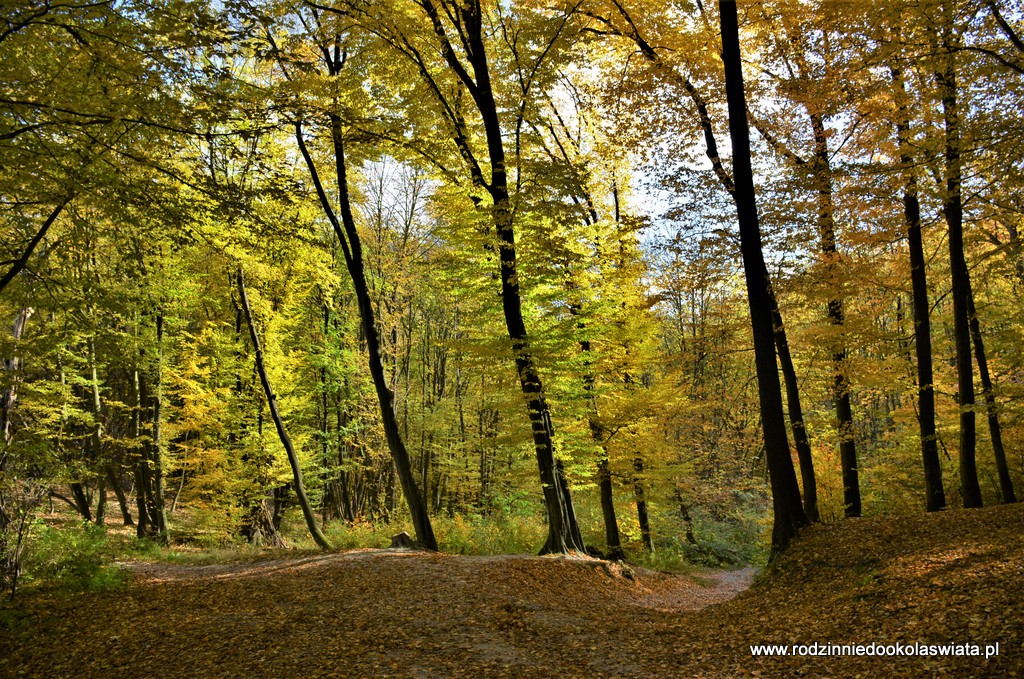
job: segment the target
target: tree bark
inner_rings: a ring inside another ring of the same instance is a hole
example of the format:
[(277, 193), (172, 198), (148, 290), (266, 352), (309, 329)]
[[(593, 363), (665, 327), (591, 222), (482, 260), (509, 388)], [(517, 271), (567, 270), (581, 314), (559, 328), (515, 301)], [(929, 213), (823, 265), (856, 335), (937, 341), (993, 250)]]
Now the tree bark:
[(150, 517), (155, 527), (160, 542), (166, 545), (169, 541), (169, 533), (166, 519), (164, 485), (162, 466), (162, 403), (163, 371), (163, 313), (158, 308), (156, 316), (156, 344), (157, 356), (154, 393), (152, 395), (152, 444), (150, 450), (150, 460), (152, 467), (150, 478), (153, 504), (150, 510)]
[[(444, 13), (452, 23), (469, 66), (463, 64), (449, 40), (443, 21), (434, 0), (422, 0), (419, 4), (428, 16), (438, 41), (442, 57), (473, 99), (483, 124), (490, 168), (490, 182), (486, 180), (469, 144), (461, 114), (450, 106), (421, 60), (417, 62), (430, 87), (446, 110), (455, 127), (455, 142), (470, 171), (474, 184), (488, 192), (492, 202), (491, 213), (497, 237), (503, 313), (522, 392), (526, 402), (547, 514), (548, 537), (540, 553), (583, 551), (584, 547), (562, 463), (555, 457), (553, 427), (542, 383), (523, 318), (517, 263), (513, 210), (510, 199), (503, 137), (483, 38), (484, 18), (480, 0), (444, 6)], [(416, 61), (419, 54), (406, 52)]]
[(803, 487), (803, 507), (809, 521), (817, 523), (820, 519), (817, 498), (816, 479), (811, 448), (805, 426), (796, 373), (789, 348), (784, 325), (775, 295), (771, 294), (771, 308), (775, 345), (784, 382), (789, 413), (790, 427), (793, 433)]
[[(609, 560), (621, 560), (625, 558), (621, 545), (621, 541), (614, 504), (612, 477), (609, 466), (609, 455), (605, 428), (601, 423), (595, 391), (595, 378), (591, 357), (591, 342), (582, 338), (579, 344), (584, 356), (584, 369), (583, 382), (589, 404), (589, 428), (592, 440), (599, 450), (598, 469), (599, 492)], [(577, 315), (580, 304), (570, 304), (570, 314)], [(577, 319), (577, 329), (582, 332), (585, 328), (585, 324)]]
[[(15, 349), (14, 355), (4, 361), (4, 368), (11, 374), (9, 387), (0, 394), (0, 435), (5, 445), (0, 456), (0, 473), (6, 468), (7, 456), (7, 447), (11, 442), (13, 434), (11, 429), (14, 406), (17, 399), (17, 384), (19, 380), (18, 374), (21, 368), (21, 360)], [(12, 330), (12, 337), (16, 348), (22, 336), (28, 321), (34, 311), (31, 307), (26, 307), (19, 312), (15, 319)]]
[(93, 519), (90, 504), (83, 485), (80, 481), (75, 481), (70, 483), (70, 487), (77, 509), (85, 521), (91, 522)]
[(962, 171), (959, 116), (956, 86), (951, 0), (947, 0), (942, 7), (945, 18), (941, 36), (943, 64), (936, 73), (942, 103), (944, 126), (945, 192), (943, 198), (943, 212), (947, 223), (952, 285), (953, 320), (958, 380), (958, 401), (960, 412), (960, 483), (964, 508), (982, 507), (982, 500), (976, 465), (976, 424), (974, 408), (975, 401), (968, 305), (969, 289), (968, 272), (963, 242)]
[[(151, 537), (153, 523), (150, 518), (149, 509), (150, 502), (149, 498), (150, 488), (147, 446), (143, 444), (139, 446), (139, 450), (134, 469), (135, 481), (136, 505), (138, 517), (136, 528), (136, 534), (138, 539)], [(132, 428), (133, 438), (137, 441), (141, 441), (143, 411), (142, 378), (137, 367), (133, 372), (133, 402)]]
[(466, 36), (468, 44), (467, 53), (477, 82), (467, 84), (483, 120), (492, 178), (488, 187), (493, 203), (493, 219), (499, 243), (500, 275), (503, 312), (507, 331), (511, 341), (522, 392), (526, 400), (547, 512), (549, 533), (541, 553), (559, 553), (572, 550), (583, 551), (584, 547), (562, 462), (554, 456), (554, 430), (540, 375), (536, 365), (522, 313), (513, 214), (507, 181), (506, 162), (501, 128), (482, 37), (482, 21), (480, 4), (472, 1), (467, 8), (460, 9), (466, 26), (471, 28)]
[(995, 398), (995, 394), (988, 366), (979, 320), (976, 312), (972, 290), (968, 278), (968, 307), (970, 328), (981, 381), (990, 433), (1000, 486), (1001, 499), (1003, 503), (1013, 503), (1017, 501), (1007, 462)]
[[(827, 303), (827, 315), (836, 335), (832, 340), (831, 357), (833, 373), (832, 396), (835, 405), (844, 493), (845, 516), (858, 518), (862, 513), (856, 450), (853, 434), (852, 413), (849, 382), (846, 373), (845, 362), (847, 353), (841, 339), (844, 322), (844, 304), (841, 294), (835, 294)], [(818, 207), (817, 221), (821, 250), (829, 283), (833, 283), (837, 278), (837, 271), (840, 257), (836, 241), (830, 161), (823, 118), (819, 113), (811, 112), (810, 117), (815, 145), (815, 151), (811, 166)]]
[(97, 481), (97, 506), (95, 514), (95, 524), (98, 526), (105, 526), (105, 513), (107, 504), (106, 481), (105, 477), (101, 475)]
[[(262, 350), (247, 295), (243, 271), (240, 265), (237, 274), (237, 288), (253, 348), (256, 366), (267, 401), (268, 407), (282, 444), (285, 449), (292, 472), (296, 495), (310, 533), (317, 545), (324, 549), (330, 549), (330, 545), (318, 526), (303, 485), (302, 473), (297, 454), (278, 410), (276, 399), (266, 371)], [(271, 523), (277, 529), (277, 523), (272, 519)]]
[[(791, 426), (798, 455), (804, 489), (804, 502), (805, 512), (811, 521), (818, 521), (816, 480), (809, 441), (803, 419), (798, 386), (783, 322), (773, 291), (771, 297), (776, 343), (787, 392)], [(707, 102), (688, 77), (680, 77), (679, 82), (695, 106), (705, 145), (705, 153), (719, 182), (727, 193), (736, 201), (736, 183), (726, 168), (719, 153), (717, 141)], [(647, 60), (662, 69), (663, 73), (671, 77), (679, 77), (674, 68), (663, 63), (659, 54), (641, 35), (634, 20), (622, 5), (616, 1), (615, 6), (619, 14), (627, 22), (628, 30), (618, 31), (633, 41)], [(616, 189), (614, 196), (617, 214), (618, 208), (618, 194)]]
[(651, 528), (648, 508), (642, 476), (644, 469), (644, 465), (643, 458), (638, 455), (634, 459), (634, 470), (636, 474), (634, 478), (634, 494), (637, 507), (638, 522), (641, 532), (641, 536), (645, 551), (652, 554), (655, 550), (653, 539), (653, 534)]
[[(105, 469), (106, 465), (102, 460), (102, 422), (101, 403), (94, 337), (90, 337), (87, 342), (87, 347), (89, 354), (89, 365), (91, 374), (90, 387), (90, 410), (93, 417), (93, 424), (90, 436), (90, 444), (92, 463), (100, 465)], [(95, 521), (97, 525), (103, 525), (105, 520), (106, 495), (105, 478), (101, 475), (98, 482), (98, 497)]]
[(607, 558), (611, 560), (621, 560), (625, 558), (622, 548), (613, 499), (612, 479), (609, 467), (609, 462), (606, 448), (598, 463), (598, 471), (600, 498), (603, 519), (605, 527), (607, 551)]
[(732, 139), (736, 204), (754, 344), (764, 443), (773, 498), (774, 525), (772, 536), (772, 556), (778, 554), (808, 521), (802, 505), (799, 489), (789, 450), (777, 368), (771, 305), (771, 287), (763, 256), (753, 179), (740, 48), (736, 2), (728, 0), (719, 0), (730, 129)]
[(135, 524), (130, 513), (128, 506), (128, 502), (117, 475), (112, 466), (108, 465), (105, 470), (107, 480), (115, 494), (123, 520), (123, 525), (134, 527)]
[(899, 102), (897, 126), (897, 135), (900, 148), (900, 161), (904, 182), (903, 201), (910, 265), (914, 330), (917, 367), (919, 425), (925, 485), (926, 510), (930, 512), (943, 509), (946, 505), (941, 466), (937, 445), (929, 305), (917, 180), (913, 167), (910, 143), (910, 129), (905, 87), (901, 71), (893, 66), (891, 72)]
[(320, 181), (318, 172), (305, 144), (301, 126), (296, 123), (296, 140), (309, 171), (322, 207), (332, 226), (341, 246), (356, 296), (365, 340), (369, 366), (380, 408), (385, 435), (411, 515), (418, 542), (436, 552), (437, 546), (424, 498), (416, 484), (407, 450), (401, 436), (394, 408), (394, 396), (388, 385), (382, 359), (379, 334), (366, 280), (361, 244), (351, 209), (341, 120), (337, 115), (329, 114), (339, 198), (340, 222), (334, 211)]

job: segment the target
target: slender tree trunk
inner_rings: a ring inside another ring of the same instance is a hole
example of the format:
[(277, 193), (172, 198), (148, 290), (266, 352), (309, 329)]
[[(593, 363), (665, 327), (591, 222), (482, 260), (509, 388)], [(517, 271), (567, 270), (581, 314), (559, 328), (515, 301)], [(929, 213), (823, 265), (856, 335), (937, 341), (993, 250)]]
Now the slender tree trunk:
[(641, 536), (645, 551), (652, 554), (655, 550), (650, 522), (648, 508), (643, 481), (644, 463), (643, 458), (638, 455), (634, 459), (634, 470), (636, 474), (634, 478), (634, 493), (637, 509), (638, 521), (641, 532)]
[[(282, 444), (285, 449), (292, 472), (296, 495), (308, 528), (315, 542), (323, 549), (329, 549), (330, 545), (318, 526), (303, 485), (302, 473), (297, 454), (291, 441), (277, 407), (276, 396), (273, 391), (265, 366), (260, 342), (257, 333), (247, 295), (242, 268), (239, 267), (237, 275), (237, 289), (251, 340), (255, 357), (256, 366), (267, 401), (268, 407)], [(277, 528), (277, 523), (272, 519), (271, 523)]]
[[(329, 220), (341, 246), (356, 296), (368, 357), (369, 366), (380, 408), (383, 426), (390, 453), (396, 467), (418, 540), (425, 548), (436, 551), (437, 544), (430, 521), (425, 499), (417, 485), (396, 416), (394, 396), (389, 387), (383, 363), (379, 333), (366, 279), (361, 243), (351, 210), (341, 118), (331, 112), (329, 116), (331, 137), (334, 150), (340, 221), (334, 210), (320, 180), (319, 174), (306, 146), (301, 124), (296, 123), (296, 141), (311, 177), (323, 210)], [(337, 57), (329, 65), (330, 76), (339, 74), (343, 62)]]
[(1013, 503), (1017, 501), (1007, 462), (995, 398), (995, 394), (989, 370), (979, 321), (976, 312), (972, 290), (968, 278), (968, 307), (970, 328), (981, 381), (990, 433), (1000, 486), (1001, 499), (1003, 503)]
[[(548, 405), (523, 318), (516, 255), (514, 212), (511, 205), (503, 137), (483, 37), (487, 22), (480, 1), (445, 5), (441, 13), (433, 0), (422, 0), (419, 4), (431, 22), (442, 57), (470, 95), (480, 115), (487, 146), (490, 181), (485, 180), (483, 168), (474, 154), (459, 106), (452, 107), (416, 50), (405, 52), (420, 68), (420, 73), (439, 101), (453, 125), (453, 140), (467, 166), (474, 185), (488, 193), (492, 203), (490, 210), (497, 237), (503, 312), (522, 392), (527, 406), (547, 513), (548, 537), (540, 553), (563, 552), (584, 548), (563, 467), (554, 454), (553, 429)], [(442, 15), (451, 22), (462, 48), (457, 52), (449, 38)]]
[(736, 3), (729, 0), (719, 0), (730, 129), (732, 139), (736, 199), (741, 245), (753, 334), (764, 442), (773, 497), (774, 523), (772, 542), (772, 555), (779, 553), (808, 521), (803, 509), (798, 485), (789, 450), (776, 361), (774, 330), (771, 312), (771, 288), (763, 256), (753, 180), (739, 37)]
[(598, 463), (598, 473), (601, 504), (606, 536), (607, 558), (611, 560), (623, 560), (624, 556), (614, 507), (612, 481), (606, 448)]
[[(148, 509), (149, 501), (149, 465), (146, 445), (140, 445), (138, 457), (135, 462), (135, 481), (136, 503), (138, 518), (136, 535), (140, 539), (150, 537), (152, 525)], [(133, 438), (138, 442), (141, 438), (141, 427), (143, 403), (140, 371), (136, 368), (133, 372), (133, 394), (134, 404), (132, 419)]]
[(959, 119), (955, 72), (955, 52), (952, 33), (953, 29), (952, 0), (947, 0), (943, 7), (945, 18), (941, 39), (944, 63), (935, 75), (941, 95), (945, 133), (945, 189), (943, 210), (948, 227), (948, 241), (952, 281), (953, 319), (958, 379), (958, 399), (960, 412), (960, 482), (964, 508), (983, 506), (976, 465), (976, 424), (974, 408), (975, 401), (968, 306), (969, 290), (968, 271), (963, 243), (962, 168)]
[[(797, 380), (790, 353), (784, 324), (773, 292), (771, 296), (773, 321), (780, 364), (785, 382), (791, 423), (804, 486), (804, 506), (807, 517), (812, 521), (818, 521), (817, 490), (810, 445), (803, 419)], [(719, 182), (728, 194), (736, 201), (736, 185), (722, 161), (707, 102), (688, 78), (681, 77), (680, 82), (696, 108), (699, 124), (703, 133), (706, 155)], [(634, 41), (646, 59), (660, 68), (662, 72), (673, 78), (680, 77), (675, 69), (663, 63), (659, 54), (640, 34), (636, 23), (622, 5), (616, 1), (615, 8), (630, 28), (623, 33)], [(618, 216), (618, 187), (614, 187), (615, 210)]]
[(163, 312), (158, 309), (156, 317), (156, 344), (157, 356), (154, 393), (152, 395), (152, 440), (150, 461), (152, 465), (150, 478), (151, 484), (153, 505), (150, 511), (150, 517), (154, 524), (161, 543), (166, 544), (170, 541), (165, 509), (164, 482), (162, 467), (162, 398), (163, 376)]
[[(0, 394), (0, 435), (5, 444), (10, 444), (12, 437), (12, 418), (14, 406), (17, 399), (17, 390), (18, 374), (21, 368), (21, 359), (16, 353), (4, 361), (4, 368), (12, 375), (10, 379), (10, 386)], [(12, 329), (12, 336), (15, 346), (19, 343), (29, 319), (34, 312), (30, 306), (21, 310), (16, 317)], [(0, 473), (6, 465), (7, 455), (6, 445), (0, 458)]]
[(803, 507), (809, 521), (814, 522), (819, 521), (816, 480), (811, 448), (804, 423), (804, 417), (800, 400), (798, 382), (778, 304), (774, 294), (771, 294), (771, 307), (775, 344), (784, 381), (789, 412), (790, 425), (794, 438), (803, 486)]
[[(105, 470), (106, 466), (102, 459), (103, 454), (102, 447), (102, 422), (101, 403), (94, 337), (90, 337), (87, 343), (89, 355), (89, 365), (91, 374), (90, 401), (90, 410), (93, 417), (93, 424), (90, 439), (91, 456), (94, 463), (101, 465)], [(103, 525), (105, 520), (106, 497), (105, 478), (100, 475), (98, 483), (98, 500), (95, 521), (97, 525)]]
[(905, 87), (901, 71), (893, 66), (891, 72), (899, 101), (897, 133), (904, 184), (903, 200), (910, 264), (914, 329), (917, 366), (919, 425), (925, 484), (926, 510), (930, 512), (943, 509), (946, 504), (941, 465), (938, 453), (935, 419), (935, 404), (928, 294), (917, 179), (913, 169), (913, 158), (911, 154), (909, 116), (907, 108)]
[[(845, 369), (846, 351), (841, 339), (844, 322), (844, 302), (839, 293), (827, 301), (827, 314), (835, 334), (832, 344), (832, 364), (833, 372), (832, 395), (836, 410), (842, 476), (843, 480), (845, 513), (848, 518), (861, 516), (861, 502), (855, 442), (853, 436), (852, 413), (849, 384)], [(813, 182), (817, 192), (817, 222), (821, 249), (826, 269), (826, 278), (830, 283), (836, 281), (840, 257), (836, 241), (830, 161), (824, 122), (819, 114), (812, 112), (810, 116), (815, 143), (815, 151), (812, 163)]]
[[(595, 380), (591, 356), (591, 342), (583, 338), (579, 344), (584, 356), (584, 371), (583, 380), (589, 403), (589, 427), (592, 440), (600, 451), (597, 465), (598, 469), (599, 492), (608, 553), (608, 558), (612, 560), (623, 560), (624, 557), (614, 504), (612, 478), (609, 466), (609, 454), (606, 439), (607, 434), (599, 416), (597, 397), (594, 390)], [(580, 305), (570, 305), (570, 313), (576, 315)], [(581, 332), (586, 326), (581, 320), (577, 320), (577, 327)]]
[(685, 528), (685, 536), (688, 543), (695, 546), (697, 543), (693, 530), (693, 521), (689, 509), (689, 505), (680, 501), (680, 515), (684, 522)]
[(499, 245), (501, 295), (506, 328), (511, 341), (522, 392), (526, 400), (547, 512), (549, 533), (541, 553), (559, 553), (572, 550), (583, 551), (584, 547), (562, 462), (554, 456), (554, 432), (541, 378), (536, 365), (522, 313), (513, 214), (507, 182), (506, 161), (500, 122), (491, 84), (483, 38), (478, 5), (466, 12), (467, 23), (475, 28), (468, 36), (471, 47), (468, 54), (477, 81), (471, 91), (483, 121), (491, 169), (490, 193), (493, 203), (493, 218)]
[(83, 485), (80, 481), (70, 482), (70, 488), (77, 508), (79, 512), (85, 520), (91, 522), (93, 519), (89, 500)]
[(130, 513), (128, 506), (128, 502), (118, 476), (113, 467), (108, 465), (105, 470), (107, 480), (115, 494), (123, 520), (124, 526), (134, 526), (135, 524)]
[(105, 513), (107, 504), (106, 481), (105, 476), (99, 476), (97, 483), (97, 508), (95, 514), (95, 525), (100, 526), (105, 525)]

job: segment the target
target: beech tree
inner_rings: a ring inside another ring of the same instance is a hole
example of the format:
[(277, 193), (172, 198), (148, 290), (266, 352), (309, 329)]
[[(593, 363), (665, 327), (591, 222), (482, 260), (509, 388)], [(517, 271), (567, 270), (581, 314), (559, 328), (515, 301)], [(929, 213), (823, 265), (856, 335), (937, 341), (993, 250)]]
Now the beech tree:
[(744, 263), (744, 268), (753, 333), (764, 442), (771, 481), (775, 522), (772, 537), (773, 553), (783, 550), (801, 527), (807, 524), (789, 451), (782, 407), (782, 400), (776, 365), (770, 284), (762, 253), (752, 172), (736, 4), (727, 0), (721, 0), (719, 6), (722, 34), (731, 137), (732, 141), (737, 210)]

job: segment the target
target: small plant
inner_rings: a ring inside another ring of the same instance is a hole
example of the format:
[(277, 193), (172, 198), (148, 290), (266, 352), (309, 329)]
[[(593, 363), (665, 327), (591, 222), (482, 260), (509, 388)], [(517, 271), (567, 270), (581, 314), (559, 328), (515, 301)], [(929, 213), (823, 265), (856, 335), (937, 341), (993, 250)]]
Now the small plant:
[(80, 528), (59, 529), (37, 521), (33, 531), (34, 535), (26, 551), (24, 568), (26, 579), (36, 582), (74, 590), (101, 590), (121, 586), (124, 576), (120, 569), (112, 564), (114, 555), (108, 544), (104, 527), (85, 524)]
[(435, 517), (434, 521), (442, 552), (471, 555), (521, 554), (535, 553), (544, 542), (546, 531), (544, 524), (534, 516), (512, 516), (501, 513), (495, 513), (485, 518), (478, 514), (458, 515), (451, 519)]

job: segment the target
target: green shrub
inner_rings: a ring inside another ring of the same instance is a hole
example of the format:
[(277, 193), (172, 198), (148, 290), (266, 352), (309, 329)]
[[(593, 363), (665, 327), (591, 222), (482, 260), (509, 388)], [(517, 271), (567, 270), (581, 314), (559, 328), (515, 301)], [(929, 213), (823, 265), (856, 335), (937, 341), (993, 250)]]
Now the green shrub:
[(123, 583), (123, 573), (120, 568), (112, 564), (116, 551), (109, 546), (104, 527), (85, 524), (80, 527), (56, 528), (38, 521), (32, 532), (25, 556), (25, 578), (27, 582), (78, 590), (101, 590), (119, 586)]
[(534, 516), (497, 513), (486, 518), (478, 514), (458, 515), (453, 518), (436, 517), (432, 519), (439, 542), (440, 551), (448, 553), (473, 555), (526, 554), (536, 553), (543, 545), (547, 535), (545, 523)]
[[(351, 524), (340, 521), (333, 522), (324, 527), (325, 536), (333, 549), (344, 550), (371, 548), (385, 548), (390, 546), (392, 535), (405, 531), (414, 534), (412, 528), (401, 523), (373, 523), (368, 521), (358, 520)], [(296, 546), (315, 546), (301, 517), (299, 513), (291, 524), (295, 529), (286, 533)], [(301, 538), (297, 532), (301, 525)]]

